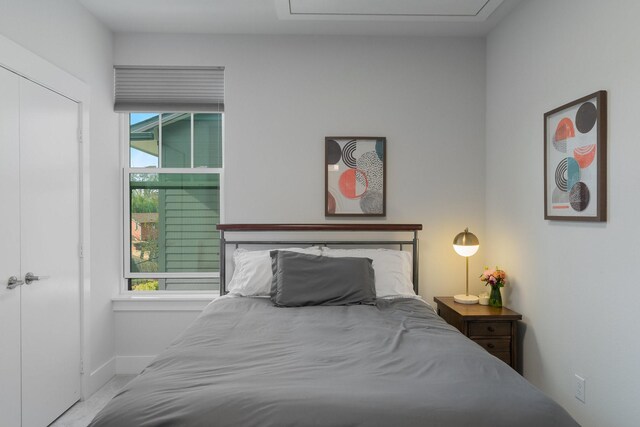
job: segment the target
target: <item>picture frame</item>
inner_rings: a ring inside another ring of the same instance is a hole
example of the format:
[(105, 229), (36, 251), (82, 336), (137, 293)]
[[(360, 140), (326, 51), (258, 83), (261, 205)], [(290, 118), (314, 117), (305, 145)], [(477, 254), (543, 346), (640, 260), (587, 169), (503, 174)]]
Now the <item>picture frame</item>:
[(583, 97), (554, 109), (544, 114), (544, 220), (606, 222), (607, 206), (607, 91), (601, 90)]
[(325, 217), (386, 217), (386, 137), (360, 137), (337, 136), (325, 138)]

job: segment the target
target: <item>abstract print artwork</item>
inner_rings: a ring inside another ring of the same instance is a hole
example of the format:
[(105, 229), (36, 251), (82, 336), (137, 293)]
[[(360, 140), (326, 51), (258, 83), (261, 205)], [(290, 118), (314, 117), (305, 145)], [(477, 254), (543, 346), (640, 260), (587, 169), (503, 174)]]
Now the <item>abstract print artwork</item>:
[(544, 115), (545, 135), (544, 150), (545, 176), (545, 219), (581, 221), (606, 221), (606, 134), (607, 130), (606, 99), (606, 91), (600, 91), (557, 108)]
[(382, 137), (325, 137), (325, 216), (385, 216), (386, 211), (385, 176), (386, 138)]

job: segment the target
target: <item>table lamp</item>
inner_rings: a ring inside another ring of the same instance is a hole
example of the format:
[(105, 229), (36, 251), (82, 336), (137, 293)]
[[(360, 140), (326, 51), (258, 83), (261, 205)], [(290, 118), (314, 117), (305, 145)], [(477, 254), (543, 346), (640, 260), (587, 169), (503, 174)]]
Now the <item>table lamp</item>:
[(479, 240), (474, 234), (468, 231), (466, 227), (464, 231), (460, 233), (454, 238), (453, 245), (454, 250), (460, 255), (466, 258), (466, 294), (454, 295), (454, 301), (463, 304), (477, 304), (479, 299), (476, 295), (469, 295), (469, 257), (474, 255), (479, 250)]

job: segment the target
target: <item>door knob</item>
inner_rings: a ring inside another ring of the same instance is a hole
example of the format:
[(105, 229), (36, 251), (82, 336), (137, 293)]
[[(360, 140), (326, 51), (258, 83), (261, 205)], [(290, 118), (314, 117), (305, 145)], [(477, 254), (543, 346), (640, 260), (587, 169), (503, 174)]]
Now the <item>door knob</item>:
[(24, 283), (21, 279), (20, 281), (16, 276), (12, 276), (8, 279), (7, 288), (8, 289), (13, 289), (23, 284)]
[(24, 283), (28, 285), (32, 283), (33, 281), (37, 281), (42, 280), (48, 278), (48, 276), (37, 276), (30, 272), (28, 272), (25, 276), (25, 278)]

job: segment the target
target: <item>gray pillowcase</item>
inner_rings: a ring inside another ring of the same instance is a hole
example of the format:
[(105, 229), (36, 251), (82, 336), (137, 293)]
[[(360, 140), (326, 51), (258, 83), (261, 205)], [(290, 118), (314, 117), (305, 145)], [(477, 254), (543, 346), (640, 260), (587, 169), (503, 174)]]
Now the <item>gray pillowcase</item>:
[(374, 304), (376, 300), (375, 283), (375, 276), (371, 258), (334, 258), (283, 251), (271, 251), (273, 277), (271, 289), (271, 300), (276, 306), (291, 307), (318, 305)]

